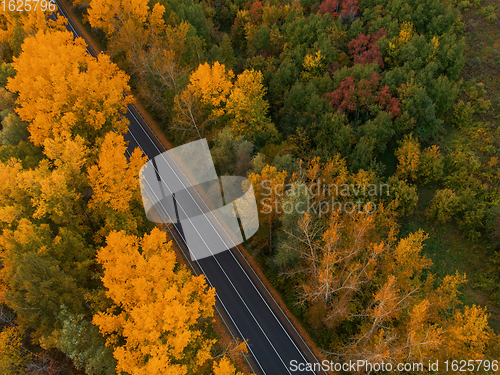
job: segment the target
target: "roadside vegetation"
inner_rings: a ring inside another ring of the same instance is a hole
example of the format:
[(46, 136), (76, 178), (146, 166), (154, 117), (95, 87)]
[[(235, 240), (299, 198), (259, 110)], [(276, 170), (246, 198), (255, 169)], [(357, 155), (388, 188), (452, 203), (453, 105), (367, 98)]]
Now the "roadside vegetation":
[(145, 217), (138, 181), (139, 170), (147, 160), (139, 149), (126, 153), (127, 146), (123, 135), (127, 132), (128, 122), (124, 114), (132, 98), (123, 94), (130, 91), (127, 75), (103, 53), (96, 59), (87, 53), (85, 41), (74, 38), (61, 21), (47, 21), (47, 15), (40, 11), (31, 13), (9, 13), (0, 15), (3, 28), (1, 36), (0, 99), (2, 125), (0, 153), (0, 259), (0, 374), (114, 374), (118, 373), (181, 374), (238, 374), (232, 360), (247, 351), (245, 344), (221, 345), (213, 324), (215, 291), (207, 286), (204, 276), (193, 276), (186, 266), (177, 261), (171, 239)]
[[(99, 350), (103, 370), (131, 372), (159, 358), (151, 352), (137, 360), (136, 345), (162, 347), (160, 342), (144, 341), (149, 332), (128, 332), (137, 302), (117, 293), (124, 287), (114, 273), (131, 272), (134, 278), (155, 266), (154, 257), (163, 254), (170, 260), (170, 284), (194, 283), (199, 306), (190, 313), (196, 323), (176, 327), (192, 336), (190, 343), (179, 350), (185, 357), (170, 356), (171, 363), (197, 373), (231, 374), (236, 371), (209, 334), (212, 310), (213, 292), (205, 290), (202, 279), (190, 278), (175, 263), (166, 238), (144, 220), (134, 177), (142, 161), (137, 153), (125, 160), (121, 93), (129, 88), (141, 99), (173, 145), (207, 137), (218, 173), (247, 176), (253, 183), (260, 212), (260, 230), (244, 245), (326, 357), (335, 361), (362, 360), (391, 363), (462, 359), (493, 360), (499, 356), (500, 304), (500, 40), (498, 3), (484, 0), (304, 0), (300, 2), (221, 0), (174, 0), (144, 1), (74, 0), (71, 5), (105, 52), (97, 61), (85, 55), (79, 42), (72, 42), (59, 25), (46, 24), (42, 15), (0, 15), (2, 65), (0, 71), (2, 123), (0, 158), (4, 176), (1, 196), (2, 248), (5, 324), (2, 332), (23, 360), (29, 357), (26, 340), (54, 360), (65, 357), (88, 374), (95, 374), (90, 359)], [(56, 275), (75, 292), (51, 291), (50, 305), (28, 295), (43, 295)], [(68, 339), (77, 330), (89, 332), (88, 340), (77, 345)], [(34, 278), (42, 260), (47, 284)], [(17, 265), (30, 258), (34, 268), (24, 270)], [(139, 260), (142, 268), (117, 269)], [(168, 303), (150, 295), (154, 304)], [(59, 50), (58, 58), (45, 52)], [(50, 72), (58, 67), (58, 78)]]

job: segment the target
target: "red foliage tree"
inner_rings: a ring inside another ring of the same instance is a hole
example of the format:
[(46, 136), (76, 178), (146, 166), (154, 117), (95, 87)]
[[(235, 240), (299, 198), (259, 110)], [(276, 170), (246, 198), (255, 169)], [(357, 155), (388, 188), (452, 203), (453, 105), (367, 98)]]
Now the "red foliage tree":
[(319, 14), (324, 14), (329, 13), (332, 19), (338, 17), (339, 13), (338, 14), (340, 2), (339, 0), (324, 0), (321, 4), (318, 11)]
[(358, 6), (359, 0), (342, 0), (342, 4), (339, 0), (324, 0), (321, 4), (317, 13), (322, 14), (330, 14), (332, 19), (338, 17), (339, 15), (346, 19), (353, 20), (357, 14), (359, 8)]
[(249, 10), (249, 13), (252, 23), (256, 24), (260, 24), (262, 22), (263, 8), (262, 2), (258, 0), (256, 0), (251, 6)]
[(382, 107), (384, 107), (386, 111), (391, 113), (391, 117), (393, 118), (397, 116), (401, 115), (400, 103), (398, 99), (391, 96), (389, 89), (390, 88), (386, 85), (376, 94), (375, 99)]
[(387, 30), (383, 28), (376, 33), (372, 35), (366, 35), (361, 33), (354, 39), (349, 42), (349, 48), (350, 52), (355, 64), (363, 64), (361, 65), (369, 64), (373, 62), (377, 62), (382, 69), (384, 65), (379, 47), (376, 43), (382, 36), (387, 36)]
[(342, 3), (342, 9), (340, 13), (340, 14), (344, 19), (348, 19), (351, 21), (353, 21), (359, 10), (358, 4), (360, 0), (344, 0)]
[(347, 77), (340, 85), (340, 87), (332, 92), (325, 95), (335, 109), (336, 108), (343, 113), (350, 111), (356, 111), (362, 108), (368, 108), (372, 105), (377, 104), (384, 108), (388, 112), (390, 112), (392, 118), (401, 115), (400, 103), (398, 99), (391, 96), (388, 85), (384, 86), (381, 90), (377, 91), (381, 78), (380, 74), (374, 71), (368, 79), (362, 79), (356, 82), (353, 76)]
[(339, 88), (331, 93), (326, 95), (329, 100), (333, 106), (339, 108), (343, 112), (348, 110), (353, 111), (356, 109), (356, 87), (354, 78), (352, 76), (348, 77), (341, 83)]

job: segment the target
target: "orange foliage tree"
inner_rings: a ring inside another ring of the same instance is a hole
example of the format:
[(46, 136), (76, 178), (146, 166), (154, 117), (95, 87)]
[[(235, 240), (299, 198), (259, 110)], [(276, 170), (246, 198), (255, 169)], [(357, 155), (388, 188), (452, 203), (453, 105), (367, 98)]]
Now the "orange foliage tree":
[(133, 61), (137, 59), (140, 53), (151, 40), (166, 29), (162, 17), (165, 10), (164, 6), (156, 3), (152, 9), (149, 8), (147, 0), (117, 1), (111, 2), (103, 0), (92, 0), (89, 5), (88, 14), (88, 20), (91, 26), (102, 29), (106, 34), (110, 42), (110, 50), (112, 54), (123, 52), (127, 54), (128, 59)]
[(202, 337), (202, 321), (213, 316), (213, 305), (215, 301), (215, 290), (207, 287), (204, 276), (193, 277), (184, 267), (179, 267), (165, 233), (156, 228), (142, 238), (120, 232), (111, 232), (107, 238), (107, 245), (98, 252), (97, 259), (104, 269), (102, 281), (106, 290), (106, 295), (114, 304), (108, 311), (94, 315), (93, 323), (99, 326), (101, 333), (109, 335), (108, 344), (114, 346), (114, 355), (118, 363), (116, 371), (137, 374), (179, 374), (196, 373), (198, 369), (212, 359), (210, 351), (215, 341)]
[(1, 12), (0, 17), (0, 43), (8, 43), (14, 56), (18, 56), (21, 51), (21, 46), (25, 37), (30, 36), (34, 36), (39, 31), (58, 30), (62, 31), (67, 29), (65, 27), (66, 21), (64, 17), (59, 17), (55, 20), (48, 18), (54, 13), (49, 10), (43, 11), (40, 6), (34, 7), (29, 11), (23, 11), (21, 12), (8, 10), (8, 4), (5, 12)]
[(95, 217), (103, 220), (104, 224), (99, 231), (99, 235), (104, 236), (111, 230), (121, 229), (136, 232), (137, 224), (141, 217), (140, 210), (142, 210), (139, 180), (138, 175), (140, 169), (147, 160), (147, 156), (142, 156), (142, 151), (136, 147), (128, 161), (125, 155), (126, 143), (122, 135), (110, 131), (105, 136), (99, 151), (97, 163), (88, 169), (88, 180), (93, 192), (89, 203), (89, 207)]
[(233, 86), (232, 79), (235, 76), (231, 70), (227, 70), (223, 64), (216, 62), (211, 66), (207, 63), (202, 64), (194, 71), (190, 74), (190, 81), (186, 88), (179, 94), (175, 96), (175, 106), (174, 104), (175, 115), (172, 126), (174, 129), (182, 131), (189, 134), (195, 134), (200, 138), (204, 137), (206, 133), (206, 127), (218, 117), (222, 116), (225, 112), (225, 106), (229, 93)]
[(164, 96), (173, 97), (179, 93), (178, 79), (187, 72), (183, 55), (189, 47), (187, 43), (188, 37), (189, 24), (185, 22), (175, 26), (166, 25), (163, 18), (165, 10), (164, 6), (157, 3), (151, 9), (146, 0), (121, 1), (110, 2), (103, 0), (91, 0), (88, 12), (88, 21), (92, 27), (101, 28), (106, 34), (108, 38), (109, 53), (114, 56), (124, 53), (126, 57), (125, 61), (130, 69), (131, 74), (138, 78), (138, 91), (155, 109), (160, 111), (165, 116), (171, 116), (171, 103)]
[(27, 37), (23, 45), (23, 52), (14, 61), (12, 65), (17, 72), (15, 77), (8, 80), (7, 89), (18, 94), (17, 102), (19, 106), (16, 110), (22, 120), (29, 122), (30, 140), (37, 146), (42, 145), (46, 138), (53, 138), (64, 131), (82, 135), (86, 141), (92, 144), (110, 130), (125, 133), (128, 128), (128, 122), (124, 115), (127, 105), (133, 100), (128, 96), (124, 97), (124, 92), (129, 90), (128, 79), (107, 56), (101, 54), (97, 60), (86, 52), (85, 42), (79, 38), (73, 40), (73, 35), (66, 31), (40, 32), (33, 36)]
[(234, 75), (231, 70), (227, 70), (224, 65), (215, 62), (211, 67), (208, 63), (201, 64), (190, 76), (190, 82), (184, 90), (176, 96), (174, 109), (176, 113), (173, 126), (176, 129), (202, 137), (206, 134), (206, 128), (208, 124), (216, 120), (228, 120), (233, 132), (237, 136), (243, 135), (252, 140), (270, 141), (275, 140), (278, 135), (276, 128), (268, 116), (269, 105), (264, 97), (265, 93), (262, 73), (254, 70), (246, 70), (236, 77), (234, 84), (233, 81)]

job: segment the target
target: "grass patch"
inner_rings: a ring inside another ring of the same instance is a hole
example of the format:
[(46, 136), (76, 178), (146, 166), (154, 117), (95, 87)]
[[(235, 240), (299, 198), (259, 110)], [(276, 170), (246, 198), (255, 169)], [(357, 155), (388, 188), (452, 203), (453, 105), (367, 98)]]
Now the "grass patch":
[(435, 189), (431, 188), (419, 190), (419, 201), (415, 214), (405, 220), (402, 224), (400, 236), (405, 237), (410, 233), (421, 229), (430, 236), (425, 242), (423, 252), (433, 263), (430, 270), (439, 279), (457, 273), (466, 274), (467, 282), (461, 289), (460, 301), (466, 305), (477, 305), (486, 306), (488, 311), (491, 315), (489, 322), (496, 333), (500, 332), (500, 285), (497, 281), (497, 276), (496, 264), (491, 261), (491, 256), (487, 249), (487, 243), (473, 242), (467, 239), (458, 228), (457, 222), (453, 222), (441, 225), (427, 221), (425, 217), (425, 211), (433, 195)]

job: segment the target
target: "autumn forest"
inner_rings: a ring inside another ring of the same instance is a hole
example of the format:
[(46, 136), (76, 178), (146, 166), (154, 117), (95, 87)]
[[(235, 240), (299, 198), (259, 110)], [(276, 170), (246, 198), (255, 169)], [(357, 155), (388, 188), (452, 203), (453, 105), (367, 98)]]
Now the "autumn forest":
[[(232, 341), (215, 307), (216, 293), (202, 274), (194, 275), (167, 227), (150, 222), (144, 212), (138, 172), (148, 159), (139, 148), (130, 151), (125, 136), (128, 130), (127, 105), (134, 103), (167, 149), (206, 137), (218, 175), (246, 176), (253, 184), (261, 227), (241, 248), (268, 288), (272, 289), (318, 358), (340, 363), (359, 360), (391, 363), (463, 360), (500, 361), (500, 7), (492, 0), (227, 0), (66, 0), (60, 2), (87, 38), (74, 38), (64, 17), (45, 11), (0, 11), (0, 374), (177, 375), (186, 374), (240, 375), (252, 373), (243, 360), (249, 353), (244, 336)], [(96, 58), (87, 52), (87, 42), (98, 52)], [(487, 373), (483, 366), (465, 373)]]

